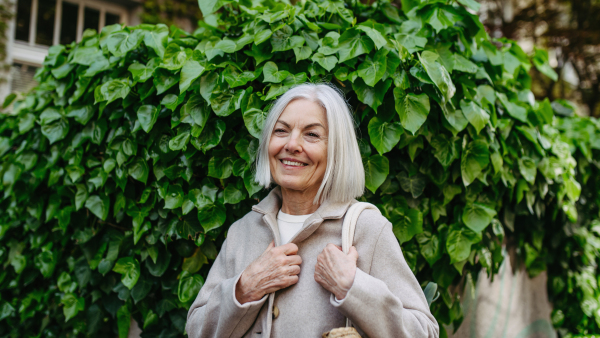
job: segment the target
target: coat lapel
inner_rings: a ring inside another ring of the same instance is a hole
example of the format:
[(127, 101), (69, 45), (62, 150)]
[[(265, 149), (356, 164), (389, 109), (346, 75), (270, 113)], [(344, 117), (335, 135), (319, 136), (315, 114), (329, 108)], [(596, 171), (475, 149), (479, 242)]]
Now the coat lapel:
[[(324, 220), (331, 219), (339, 219), (344, 216), (349, 206), (356, 201), (354, 201), (341, 203), (326, 201), (321, 205), (313, 215), (306, 220), (302, 228), (289, 242), (298, 244), (304, 240), (317, 230)], [(263, 214), (263, 219), (270, 228), (272, 230), (276, 246), (281, 245), (281, 243), (277, 221), (277, 214), (281, 207), (281, 191), (280, 187), (276, 187), (271, 191), (267, 197), (258, 204), (252, 207), (253, 211)]]
[[(313, 215), (306, 220), (302, 228), (289, 242), (298, 244), (304, 240), (317, 230), (324, 220), (331, 219), (339, 219), (344, 216), (349, 206), (355, 202), (354, 199), (352, 202), (342, 203), (334, 203), (326, 201), (321, 205)], [(252, 207), (253, 211), (263, 214), (263, 220), (267, 226), (271, 229), (276, 246), (282, 245), (277, 222), (277, 214), (281, 207), (281, 191), (280, 187), (276, 187), (258, 204)], [(274, 303), (275, 293), (270, 293), (268, 299), (268, 309), (266, 319), (266, 326), (263, 332), (264, 337), (270, 337), (272, 326), (272, 311)]]

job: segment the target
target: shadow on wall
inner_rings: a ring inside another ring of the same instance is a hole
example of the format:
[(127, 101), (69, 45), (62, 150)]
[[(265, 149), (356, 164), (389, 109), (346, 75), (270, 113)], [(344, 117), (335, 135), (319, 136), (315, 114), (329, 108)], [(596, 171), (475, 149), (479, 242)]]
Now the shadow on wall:
[(550, 317), (552, 310), (552, 306), (548, 300), (547, 291), (547, 275), (546, 270), (534, 278), (529, 277), (523, 265), (513, 273), (512, 265), (516, 260), (510, 259), (510, 255), (505, 249), (504, 254), (505, 258), (498, 274), (491, 282), (484, 270), (479, 273), (476, 289), (468, 280), (463, 297), (464, 321), (456, 333), (451, 334), (452, 330), (448, 329), (449, 337), (456, 338), (556, 338), (557, 335), (551, 323)]

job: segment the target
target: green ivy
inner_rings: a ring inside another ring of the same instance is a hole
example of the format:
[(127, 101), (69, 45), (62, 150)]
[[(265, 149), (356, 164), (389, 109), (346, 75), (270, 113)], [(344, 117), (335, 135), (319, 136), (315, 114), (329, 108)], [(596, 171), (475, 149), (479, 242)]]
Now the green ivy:
[[(474, 12), (479, 5), (473, 1), (402, 1), (402, 10), (383, 0), (368, 5), (353, 1), (307, 1), (294, 6), (265, 0), (261, 6), (243, 0), (230, 2), (200, 1), (204, 17), (193, 35), (166, 25), (108, 26), (99, 34), (87, 30), (79, 44), (53, 47), (36, 76), (40, 86), (14, 105), (13, 116), (0, 116), (0, 264), (0, 337), (43, 336), (127, 336), (131, 317), (137, 321), (147, 337), (175, 337), (184, 334), (187, 309), (202, 286), (230, 225), (251, 210), (251, 206), (267, 194), (253, 180), (253, 163), (259, 136), (270, 104), (290, 87), (306, 82), (331, 82), (344, 92), (357, 119), (367, 187), (363, 200), (376, 204), (391, 222), (408, 263), (432, 301), (436, 296), (434, 282), (441, 297), (430, 308), (443, 327), (458, 328), (463, 317), (460, 299), (447, 289), (485, 270), (491, 277), (499, 271), (505, 237), (517, 245), (519, 255), (532, 276), (546, 270), (557, 276), (567, 272), (556, 245), (576, 240), (564, 224), (577, 224), (579, 214), (590, 204), (579, 203), (586, 170), (572, 155), (576, 146), (593, 163), (592, 152), (600, 148), (597, 129), (586, 129), (587, 140), (575, 121), (597, 126), (597, 121), (554, 116), (572, 113), (565, 102), (536, 101), (530, 89), (532, 66), (552, 75), (547, 59), (525, 54), (514, 41), (490, 38)], [(581, 282), (571, 286), (588, 298), (576, 298), (550, 290), (565, 300), (564, 309), (579, 308), (588, 322), (596, 315), (584, 301), (592, 296)], [(584, 276), (599, 254), (580, 242), (587, 258), (569, 265), (575, 275)], [(571, 320), (554, 323), (571, 329)], [(582, 227), (596, 232), (589, 221)]]

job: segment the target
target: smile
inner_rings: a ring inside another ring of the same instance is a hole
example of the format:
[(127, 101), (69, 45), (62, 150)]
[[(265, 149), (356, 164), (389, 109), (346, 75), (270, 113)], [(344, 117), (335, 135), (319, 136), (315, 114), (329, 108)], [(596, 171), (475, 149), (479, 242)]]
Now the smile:
[(308, 164), (300, 162), (296, 162), (287, 160), (280, 160), (283, 164), (293, 166), (299, 166), (297, 167), (307, 166)]

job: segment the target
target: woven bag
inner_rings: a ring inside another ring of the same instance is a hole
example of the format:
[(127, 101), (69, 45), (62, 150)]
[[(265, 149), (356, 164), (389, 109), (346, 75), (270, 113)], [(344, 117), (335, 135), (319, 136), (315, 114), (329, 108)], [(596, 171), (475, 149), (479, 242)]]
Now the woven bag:
[[(364, 209), (371, 209), (379, 211), (377, 207), (372, 204), (364, 202), (359, 202), (352, 205), (348, 210), (344, 218), (342, 232), (342, 251), (347, 255), (351, 246), (352, 246), (355, 229), (358, 218)], [(353, 327), (349, 318), (346, 318), (346, 327), (337, 328), (325, 333), (323, 333), (322, 338), (361, 338), (361, 337), (357, 330)]]

